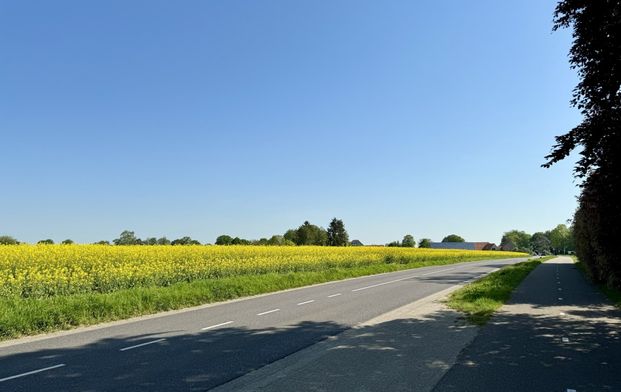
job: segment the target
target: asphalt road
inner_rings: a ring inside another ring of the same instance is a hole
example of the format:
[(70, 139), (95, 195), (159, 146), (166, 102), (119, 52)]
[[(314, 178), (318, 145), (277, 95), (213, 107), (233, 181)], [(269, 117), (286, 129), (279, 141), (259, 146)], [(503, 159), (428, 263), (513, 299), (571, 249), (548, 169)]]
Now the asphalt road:
[(457, 391), (556, 391), (560, 392), (611, 391), (621, 391), (621, 374), (618, 367), (621, 362), (621, 311), (615, 309), (596, 287), (588, 283), (582, 274), (568, 257), (560, 257), (540, 265), (520, 284), (510, 300), (479, 333), (473, 341), (460, 354), (457, 361), (434, 388), (434, 392)]
[(329, 283), (217, 304), (91, 329), (83, 330), (42, 339), (29, 339), (0, 344), (0, 391), (152, 391), (207, 390), (271, 363), (365, 321), (465, 281), (477, 278), (505, 265), (525, 260), (523, 258), (472, 262), (402, 271)]

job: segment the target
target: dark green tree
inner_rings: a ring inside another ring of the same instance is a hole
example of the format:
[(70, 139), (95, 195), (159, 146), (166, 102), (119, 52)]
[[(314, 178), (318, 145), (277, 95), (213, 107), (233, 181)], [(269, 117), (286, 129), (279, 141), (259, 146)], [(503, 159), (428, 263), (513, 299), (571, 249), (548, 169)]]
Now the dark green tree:
[(231, 236), (227, 235), (221, 235), (217, 237), (216, 240), (215, 244), (218, 245), (231, 245), (232, 243), (233, 238)]
[(327, 244), (328, 238), (328, 234), (326, 230), (318, 226), (311, 224), (307, 221), (306, 221), (295, 231), (295, 235), (292, 234), (290, 230), (285, 233), (285, 239), (289, 239), (293, 241), (298, 245), (318, 245), (322, 246)]
[(74, 241), (70, 239), (66, 239), (62, 241), (61, 244), (66, 245), (74, 244)]
[(408, 234), (404, 236), (401, 245), (404, 247), (416, 247), (416, 242), (413, 236), (409, 234)]
[(443, 238), (442, 242), (465, 242), (464, 238), (463, 238), (460, 236), (455, 234), (451, 234)]
[(100, 245), (110, 245), (110, 242), (106, 240), (102, 240), (97, 242), (96, 242), (93, 244)]
[(199, 241), (195, 240), (188, 236), (184, 236), (184, 237), (177, 239), (173, 240), (170, 245), (198, 245), (202, 244)]
[(278, 246), (283, 245), (285, 240), (284, 236), (278, 235), (273, 235), (268, 241), (267, 245)]
[(19, 244), (19, 241), (12, 237), (11, 236), (3, 235), (4, 236), (0, 236), (0, 245), (15, 245)]
[(327, 232), (327, 244), (330, 246), (347, 246), (349, 242), (349, 237), (342, 220), (335, 218), (333, 218), (329, 225)]
[(54, 241), (51, 239), (43, 239), (45, 240), (41, 240), (36, 243), (38, 244), (42, 244), (49, 245), (54, 244)]
[(153, 237), (149, 237), (142, 241), (142, 244), (145, 245), (156, 245), (157, 243), (157, 238)]
[(565, 134), (558, 136), (544, 166), (548, 167), (565, 158), (576, 148), (581, 148), (580, 157), (575, 166), (575, 176), (582, 180), (578, 208), (574, 216), (574, 238), (577, 256), (586, 265), (590, 275), (598, 283), (605, 283), (611, 287), (621, 287), (621, 260), (618, 256), (618, 240), (621, 235), (621, 138), (621, 0), (590, 1), (586, 0), (563, 0), (557, 5), (554, 17), (554, 29), (573, 28), (573, 41), (569, 55), (571, 67), (577, 70), (579, 82), (573, 93), (571, 104), (582, 113), (582, 122)]
[(119, 238), (113, 240), (114, 245), (139, 245), (143, 242), (137, 237), (136, 237), (134, 232), (132, 231), (125, 230), (120, 234)]
[(157, 239), (157, 245), (171, 245), (171, 241), (169, 240), (164, 236), (165, 237), (159, 237), (161, 238)]
[(516, 230), (512, 230), (504, 233), (501, 242), (501, 249), (509, 251), (523, 251), (527, 252), (530, 251), (531, 235), (523, 231)]
[(246, 239), (243, 239), (239, 237), (236, 237), (232, 239), (231, 244), (234, 245), (250, 245), (251, 243), (252, 242)]
[(550, 253), (551, 244), (550, 240), (546, 234), (542, 232), (537, 232), (532, 235), (530, 241), (530, 247), (532, 251), (540, 255), (545, 255)]
[(420, 240), (419, 243), (418, 247), (421, 248), (431, 248), (431, 239), (425, 238), (424, 238)]
[(298, 240), (297, 234), (297, 230), (295, 229), (290, 229), (284, 234), (283, 238), (288, 241), (293, 242), (291, 243), (297, 244)]

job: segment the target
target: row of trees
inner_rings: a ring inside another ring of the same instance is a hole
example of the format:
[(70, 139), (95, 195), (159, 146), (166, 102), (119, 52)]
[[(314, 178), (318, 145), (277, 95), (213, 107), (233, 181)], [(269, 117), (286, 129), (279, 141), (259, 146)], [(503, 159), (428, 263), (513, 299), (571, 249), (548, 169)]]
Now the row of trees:
[[(112, 241), (114, 245), (202, 245), (199, 241), (195, 240), (188, 236), (185, 236), (171, 241), (165, 237), (156, 238), (154, 237), (150, 237), (143, 240), (137, 237), (133, 231), (126, 230), (122, 232), (118, 238)], [(109, 244), (109, 241), (101, 241), (97, 244)]]
[[(409, 234), (404, 236), (402, 241), (393, 241), (385, 245), (388, 247), (416, 247), (416, 242), (413, 236)], [(443, 238), (442, 242), (465, 242), (464, 238), (455, 234), (451, 234)], [(432, 239), (426, 238), (422, 238), (418, 243), (418, 248), (431, 248)]]
[(238, 237), (234, 238), (228, 235), (222, 235), (216, 238), (216, 245), (272, 245), (276, 246), (289, 245), (306, 245), (329, 246), (347, 246), (349, 243), (349, 237), (342, 220), (335, 218), (330, 223), (327, 230), (322, 227), (312, 224), (306, 220), (299, 228), (287, 230), (283, 235), (273, 235), (270, 239), (264, 238), (257, 240), (252, 240), (242, 239)]
[[(111, 244), (118, 245), (200, 245), (200, 242), (187, 236), (180, 238), (171, 241), (165, 237), (158, 238), (150, 237), (143, 240), (137, 237), (133, 231), (126, 230), (121, 233), (119, 237), (113, 240)], [(0, 236), (0, 245), (16, 245), (21, 243), (11, 236)], [(52, 239), (45, 239), (37, 242), (37, 244), (56, 244)], [(74, 241), (70, 239), (66, 239), (59, 243), (65, 245), (74, 244)], [(94, 244), (107, 245), (111, 245), (110, 241), (103, 240), (94, 243)]]
[[(0, 245), (16, 245), (20, 244), (20, 241), (11, 236), (3, 235), (4, 236), (0, 236)], [(51, 239), (45, 239), (37, 242), (37, 244), (54, 244), (54, 241)], [(75, 242), (70, 239), (66, 239), (61, 242), (61, 244), (72, 244)]]
[[(349, 237), (342, 220), (334, 218), (330, 223), (327, 230), (319, 226), (314, 225), (306, 220), (299, 228), (287, 230), (284, 235), (274, 235), (269, 238), (262, 238), (258, 240), (251, 240), (225, 235), (217, 236), (215, 245), (256, 245), (279, 246), (308, 245), (331, 246), (347, 246), (349, 242)], [(152, 237), (144, 239), (137, 237), (133, 231), (125, 230), (111, 243), (115, 245), (200, 245), (200, 242), (187, 236), (170, 241), (165, 237), (156, 238)], [(385, 245), (389, 247), (409, 247), (413, 248), (417, 246), (416, 241), (412, 235), (406, 234), (401, 241), (394, 241)], [(9, 236), (0, 236), (0, 244), (20, 244), (17, 240)], [(443, 238), (443, 242), (464, 242), (463, 238), (454, 234)], [(417, 243), (419, 248), (430, 248), (432, 240), (424, 238)], [(40, 244), (55, 244), (51, 238), (36, 242)], [(97, 241), (95, 244), (111, 245), (110, 241)], [(74, 244), (72, 240), (68, 239), (61, 242), (63, 244)]]
[(573, 41), (569, 56), (571, 67), (577, 69), (580, 80), (573, 93), (571, 104), (581, 112), (583, 119), (581, 123), (563, 135), (558, 136), (544, 167), (549, 167), (567, 157), (577, 147), (581, 147), (580, 156), (574, 168), (575, 176), (582, 181), (578, 207), (573, 218), (575, 247), (578, 258), (584, 263), (595, 282), (606, 284), (610, 287), (621, 288), (621, 259), (618, 255), (618, 240), (621, 235), (621, 150), (621, 44), (621, 0), (597, 1), (585, 1), (563, 0), (557, 6), (554, 19), (554, 29), (573, 28)]
[(514, 251), (533, 252), (539, 254), (564, 254), (573, 253), (575, 249), (572, 230), (563, 224), (559, 224), (554, 229), (543, 232), (537, 232), (531, 235), (523, 231), (514, 230), (504, 233), (500, 246), (502, 250)]

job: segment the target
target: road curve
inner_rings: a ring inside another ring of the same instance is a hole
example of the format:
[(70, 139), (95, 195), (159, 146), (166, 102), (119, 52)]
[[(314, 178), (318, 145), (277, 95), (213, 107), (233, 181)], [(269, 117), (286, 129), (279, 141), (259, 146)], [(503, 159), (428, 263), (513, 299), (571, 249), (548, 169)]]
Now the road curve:
[(333, 282), (190, 309), (92, 329), (86, 329), (43, 339), (25, 339), (0, 345), (0, 391), (30, 391), (35, 390), (56, 391), (151, 391), (208, 390), (275, 361), (372, 318), (466, 281), (477, 278), (505, 265), (526, 260), (522, 258), (491, 260), (421, 268)]

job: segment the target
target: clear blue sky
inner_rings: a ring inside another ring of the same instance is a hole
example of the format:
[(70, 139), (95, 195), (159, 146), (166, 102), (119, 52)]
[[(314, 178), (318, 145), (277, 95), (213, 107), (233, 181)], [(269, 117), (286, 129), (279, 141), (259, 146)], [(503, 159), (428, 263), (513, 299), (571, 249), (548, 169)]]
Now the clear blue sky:
[(566, 62), (571, 34), (551, 31), (554, 0), (473, 1), (182, 1), (4, 1), (0, 2), (0, 163), (3, 169), (0, 190), (0, 232), (30, 243), (45, 238), (86, 242), (114, 238), (126, 228), (141, 236), (189, 236), (210, 243), (221, 233), (255, 239), (281, 233), (307, 220), (325, 227), (333, 216), (343, 219), (352, 238), (368, 243), (386, 243), (407, 234), (439, 240), (446, 234), (457, 233), (472, 241), (499, 241), (503, 232), (515, 228), (532, 232), (551, 228), (572, 216), (578, 191), (572, 177), (572, 161), (564, 162), (548, 170), (539, 167), (557, 136), (580, 122), (579, 113), (568, 104), (577, 78)]

